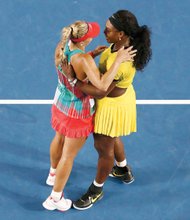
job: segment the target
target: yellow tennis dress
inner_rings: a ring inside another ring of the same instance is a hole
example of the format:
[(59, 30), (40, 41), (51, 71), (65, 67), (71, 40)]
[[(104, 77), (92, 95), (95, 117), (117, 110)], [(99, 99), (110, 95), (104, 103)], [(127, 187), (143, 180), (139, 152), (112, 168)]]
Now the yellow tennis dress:
[[(119, 81), (116, 86), (120, 88), (127, 88), (126, 92), (122, 95), (118, 97), (107, 97), (100, 99), (96, 99), (96, 105), (95, 124), (94, 133), (102, 134), (107, 136), (116, 137), (128, 135), (133, 132), (136, 132), (136, 95), (132, 84), (136, 71), (135, 67), (134, 67), (132, 62), (125, 62), (121, 64), (115, 77), (115, 79)], [(117, 52), (111, 52), (111, 46), (103, 52), (100, 58), (99, 68), (102, 73), (106, 72), (111, 66), (117, 56)]]

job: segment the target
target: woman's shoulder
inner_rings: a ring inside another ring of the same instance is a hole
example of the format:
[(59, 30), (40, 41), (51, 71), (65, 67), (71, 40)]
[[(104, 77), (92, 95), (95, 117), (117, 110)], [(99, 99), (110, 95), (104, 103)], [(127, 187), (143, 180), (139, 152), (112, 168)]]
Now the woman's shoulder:
[(111, 53), (111, 49), (113, 44), (110, 44), (108, 48), (105, 49), (102, 53), (102, 55), (107, 55)]
[(122, 63), (121, 62), (119, 69), (123, 72), (128, 72), (128, 73), (132, 71), (132, 72), (135, 71), (135, 66), (134, 68), (133, 62), (129, 61), (127, 61)]

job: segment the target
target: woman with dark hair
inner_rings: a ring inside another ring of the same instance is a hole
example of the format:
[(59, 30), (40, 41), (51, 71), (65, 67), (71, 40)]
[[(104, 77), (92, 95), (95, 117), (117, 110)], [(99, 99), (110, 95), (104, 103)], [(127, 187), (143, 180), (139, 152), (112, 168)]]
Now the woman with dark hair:
[[(130, 12), (126, 10), (119, 10), (110, 17), (106, 23), (105, 31), (104, 31), (107, 42), (112, 44), (101, 55), (99, 67), (101, 73), (107, 72), (116, 58), (118, 51), (123, 47), (129, 47), (132, 45), (137, 51), (134, 61), (128, 61), (121, 64), (114, 79), (119, 81), (106, 97), (96, 100), (96, 108), (94, 134), (94, 145), (99, 155), (96, 178), (82, 197), (73, 203), (74, 208), (80, 210), (84, 210), (89, 208), (97, 201), (103, 197), (103, 185), (109, 175), (118, 178), (127, 183), (133, 181), (133, 176), (131, 173), (130, 169), (127, 165), (123, 144), (119, 136), (126, 136), (133, 132), (136, 132), (136, 95), (132, 83), (137, 69), (138, 70), (142, 71), (148, 63), (151, 58), (152, 53), (151, 49), (150, 30), (146, 25), (140, 26), (135, 16)], [(88, 93), (87, 87), (79, 85), (82, 91)], [(113, 167), (114, 163), (114, 156), (116, 160), (116, 166)]]

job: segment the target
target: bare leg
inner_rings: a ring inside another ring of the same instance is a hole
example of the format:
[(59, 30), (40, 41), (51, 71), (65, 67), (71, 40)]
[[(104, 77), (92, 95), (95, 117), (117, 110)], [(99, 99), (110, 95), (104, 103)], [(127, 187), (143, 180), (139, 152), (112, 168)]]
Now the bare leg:
[[(61, 211), (65, 211), (71, 208), (72, 202), (70, 199), (65, 199), (62, 194), (62, 192), (67, 182), (71, 172), (73, 164), (74, 159), (78, 152), (81, 148), (85, 142), (86, 138), (69, 138), (65, 137), (64, 144), (62, 148), (61, 147), (62, 151), (61, 157), (57, 165), (55, 183), (50, 196), (43, 202), (42, 206), (48, 210), (54, 210), (56, 209)], [(56, 137), (54, 140), (56, 144), (57, 143)], [(55, 152), (53, 151), (56, 156), (57, 152), (55, 150)], [(58, 138), (58, 140), (61, 140), (61, 139)], [(59, 148), (58, 151), (59, 153)]]
[(63, 145), (64, 141), (64, 136), (60, 134), (57, 131), (51, 143), (50, 148), (50, 157), (51, 167), (55, 169), (56, 169), (62, 154)]
[(85, 194), (79, 199), (72, 204), (75, 209), (84, 210), (91, 207), (92, 205), (103, 197), (103, 185), (110, 173), (114, 164), (114, 148), (115, 138), (112, 138), (108, 136), (98, 134), (94, 134), (94, 144), (97, 151), (99, 155), (96, 177), (92, 184), (90, 186)]
[(53, 189), (56, 192), (62, 192), (66, 184), (72, 169), (74, 159), (79, 151), (82, 147), (84, 144), (86, 140), (86, 138), (69, 138), (65, 137), (64, 145), (61, 158), (58, 164), (56, 172), (56, 178), (55, 183)]
[(114, 162), (114, 146), (115, 138), (112, 138), (108, 136), (98, 134), (94, 134), (94, 141), (95, 147), (99, 155), (97, 170), (96, 179), (95, 179), (97, 183), (101, 184), (105, 182), (105, 181), (112, 169)]
[(117, 137), (118, 138), (115, 138), (114, 153), (116, 161), (120, 162), (125, 160), (126, 158), (124, 147), (124, 145), (121, 139), (122, 138)]

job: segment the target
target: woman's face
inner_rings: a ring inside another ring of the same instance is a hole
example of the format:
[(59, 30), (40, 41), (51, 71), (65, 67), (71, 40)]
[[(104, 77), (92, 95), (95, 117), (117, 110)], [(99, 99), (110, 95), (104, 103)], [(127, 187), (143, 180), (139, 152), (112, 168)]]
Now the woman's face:
[(104, 31), (105, 36), (108, 43), (115, 43), (119, 41), (120, 32), (113, 26), (109, 20), (107, 20), (106, 25)]
[(87, 38), (84, 42), (85, 47), (89, 45), (93, 39), (94, 38)]

